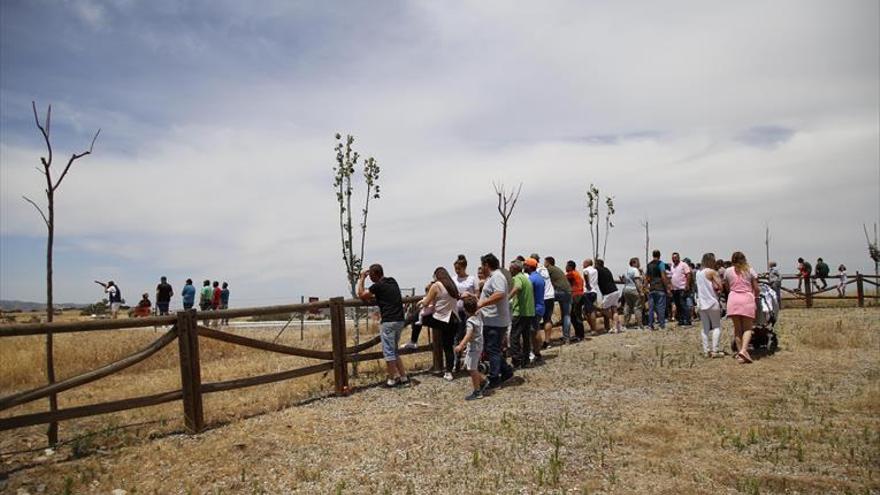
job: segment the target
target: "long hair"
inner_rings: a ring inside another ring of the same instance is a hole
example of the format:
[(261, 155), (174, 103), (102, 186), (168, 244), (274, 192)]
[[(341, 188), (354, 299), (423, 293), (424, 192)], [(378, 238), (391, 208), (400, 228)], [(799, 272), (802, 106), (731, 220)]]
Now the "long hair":
[(444, 267), (437, 267), (434, 272), (434, 276), (436, 280), (442, 284), (446, 290), (453, 298), (458, 299), (460, 298), (460, 295), (456, 285), (453, 281), (448, 272)]
[(716, 267), (716, 259), (714, 253), (708, 252), (710, 253), (706, 253), (702, 256), (701, 263), (701, 267), (713, 269)]
[(741, 275), (748, 272), (750, 266), (747, 261), (744, 253), (737, 251), (732, 254), (731, 258), (731, 262), (737, 274)]

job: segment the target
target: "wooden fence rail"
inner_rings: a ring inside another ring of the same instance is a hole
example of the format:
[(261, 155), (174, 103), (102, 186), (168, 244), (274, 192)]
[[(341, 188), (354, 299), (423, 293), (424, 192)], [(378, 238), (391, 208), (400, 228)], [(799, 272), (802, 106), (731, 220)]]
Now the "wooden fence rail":
[[(0, 328), (0, 338), (45, 335), (50, 329), (54, 334), (63, 333), (101, 331), (172, 325), (171, 329), (143, 349), (101, 367), (49, 385), (0, 397), (0, 412), (5, 410), (82, 386), (118, 372), (143, 361), (177, 339), (181, 382), (181, 389), (150, 395), (66, 408), (51, 412), (40, 412), (0, 418), (0, 431), (121, 411), (182, 400), (185, 430), (190, 433), (198, 433), (205, 428), (202, 398), (204, 394), (232, 390), (333, 371), (335, 394), (342, 395), (348, 394), (348, 367), (350, 363), (381, 359), (382, 352), (365, 352), (381, 342), (378, 335), (349, 347), (346, 325), (346, 309), (372, 306), (364, 301), (338, 298), (310, 303), (204, 312), (180, 311), (176, 315), (123, 320), (107, 320), (83, 322), (14, 325)], [(310, 311), (329, 308), (332, 347), (329, 351), (298, 348), (234, 334), (199, 325), (198, 321)], [(321, 363), (284, 371), (211, 383), (202, 383), (199, 344), (200, 337), (265, 351), (325, 361)], [(440, 343), (429, 333), (432, 343), (413, 349), (399, 349), (401, 355), (433, 351)], [(403, 298), (405, 304), (415, 304), (421, 297)], [(434, 358), (432, 367), (439, 370), (439, 364)]]

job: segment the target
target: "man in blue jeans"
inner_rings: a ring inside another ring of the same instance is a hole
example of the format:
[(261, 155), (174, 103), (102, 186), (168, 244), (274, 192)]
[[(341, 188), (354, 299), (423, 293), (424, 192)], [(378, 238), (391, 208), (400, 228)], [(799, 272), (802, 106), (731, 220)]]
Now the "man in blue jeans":
[(649, 289), (648, 300), (649, 307), (648, 320), (648, 325), (651, 330), (655, 330), (655, 313), (659, 323), (659, 327), (665, 330), (667, 297), (671, 292), (671, 287), (666, 272), (666, 266), (664, 262), (660, 260), (661, 254), (659, 250), (654, 250), (652, 254), (653, 259), (646, 267), (645, 279)]
[(555, 258), (551, 256), (547, 256), (544, 260), (544, 265), (548, 270), (555, 293), (555, 300), (559, 305), (562, 318), (562, 323), (563, 343), (568, 344), (571, 340), (570, 330), (571, 326), (571, 315), (572, 295), (571, 286), (564, 273), (560, 268), (555, 265)]
[[(383, 266), (374, 263), (368, 269), (361, 273), (357, 285), (357, 293), (359, 298), (368, 303), (374, 303), (379, 307), (381, 319), (380, 334), (383, 355), (386, 362), (388, 376), (386, 384), (389, 387), (408, 385), (410, 381), (407, 375), (402, 361), (398, 354), (400, 336), (405, 320), (401, 294), (398, 284), (394, 278), (384, 276)], [(373, 283), (367, 290), (364, 285), (367, 275)]]
[(484, 285), (478, 305), (478, 309), (482, 311), (483, 323), (484, 349), (489, 359), (490, 367), (488, 376), (490, 388), (495, 388), (513, 376), (513, 370), (507, 362), (502, 352), (502, 341), (511, 323), (510, 307), (508, 297), (508, 286), (506, 277), (500, 269), (500, 263), (497, 257), (491, 253), (481, 256), (481, 262), (483, 271), (490, 274)]

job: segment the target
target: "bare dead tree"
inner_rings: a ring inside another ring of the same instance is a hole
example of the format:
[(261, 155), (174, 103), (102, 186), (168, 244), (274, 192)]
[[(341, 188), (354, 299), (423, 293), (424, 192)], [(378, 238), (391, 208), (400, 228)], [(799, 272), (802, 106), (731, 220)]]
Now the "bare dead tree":
[[(872, 243), (865, 224), (863, 224), (863, 228), (868, 246), (869, 256), (874, 261), (875, 271), (875, 276), (880, 277), (880, 243), (878, 243), (878, 236), (877, 223), (874, 223), (874, 239)], [(875, 295), (880, 295), (880, 285), (875, 285)], [(878, 279), (874, 280), (878, 282)]]
[(649, 235), (649, 222), (646, 216), (645, 221), (640, 222), (645, 231), (645, 265), (646, 267), (650, 260), (649, 257), (649, 244), (650, 240)]
[[(100, 133), (100, 129), (95, 133), (88, 149), (80, 153), (75, 153), (71, 155), (57, 180), (54, 180), (52, 175), (53, 151), (50, 138), (51, 126), (51, 105), (48, 106), (44, 123), (40, 122), (35, 103), (31, 101), (35, 122), (44, 139), (47, 150), (47, 157), (40, 157), (42, 170), (38, 166), (37, 170), (44, 175), (46, 181), (47, 213), (34, 201), (23, 195), (24, 200), (33, 205), (41, 216), (47, 229), (46, 272), (47, 291), (46, 302), (47, 322), (52, 322), (54, 317), (53, 298), (53, 255), (55, 216), (55, 194), (75, 161), (91, 154), (97, 138)], [(46, 370), (47, 380), (49, 384), (55, 383), (54, 357), (53, 350), (53, 335), (50, 328), (46, 334)], [(47, 432), (49, 444), (54, 445), (58, 443), (58, 422), (51, 422)], [(50, 412), (57, 411), (57, 395), (52, 393), (49, 397)]]
[(497, 183), (493, 182), (493, 186), (498, 199), (497, 206), (497, 211), (501, 217), (502, 233), (501, 262), (503, 267), (506, 262), (506, 247), (507, 231), (509, 223), (509, 219), (513, 211), (521, 191), (522, 182), (515, 191), (511, 188), (508, 192), (503, 183)]

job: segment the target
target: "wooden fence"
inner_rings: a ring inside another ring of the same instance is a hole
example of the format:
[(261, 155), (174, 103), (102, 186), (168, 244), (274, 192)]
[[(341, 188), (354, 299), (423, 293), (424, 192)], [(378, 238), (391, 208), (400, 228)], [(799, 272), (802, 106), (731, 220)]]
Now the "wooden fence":
[[(139, 351), (100, 368), (44, 386), (0, 398), (0, 411), (48, 397), (101, 379), (143, 361), (177, 340), (181, 380), (180, 389), (149, 395), (67, 408), (52, 411), (17, 415), (0, 419), (0, 431), (151, 406), (174, 401), (182, 401), (185, 430), (196, 434), (205, 428), (202, 395), (276, 382), (333, 370), (335, 394), (342, 395), (348, 394), (348, 363), (382, 359), (382, 351), (365, 352), (380, 343), (379, 335), (353, 346), (348, 346), (345, 313), (346, 308), (358, 308), (370, 305), (359, 300), (348, 300), (338, 297), (312, 303), (203, 312), (181, 311), (174, 315), (133, 319), (62, 323), (25, 324), (0, 327), (0, 337), (25, 336), (124, 329), (171, 325), (170, 329), (158, 339)], [(312, 350), (268, 342), (198, 325), (198, 320), (213, 320), (297, 312), (329, 308), (332, 344), (330, 350)], [(266, 351), (326, 361), (321, 363), (285, 371), (212, 383), (202, 383), (199, 350), (199, 338), (207, 338)], [(439, 369), (439, 339), (431, 338), (432, 343), (412, 349), (399, 349), (400, 355), (433, 351), (433, 368)], [(415, 304), (421, 297), (404, 298), (404, 304)]]
[[(801, 280), (798, 275), (782, 275), (783, 284), (781, 287), (782, 299), (780, 303), (792, 300), (803, 300), (807, 308), (813, 307), (814, 301), (823, 301), (856, 300), (858, 307), (864, 307), (866, 299), (880, 300), (880, 293), (877, 289), (880, 285), (880, 276), (862, 274), (857, 272), (854, 277), (849, 277), (845, 285), (848, 287), (852, 285), (856, 285), (856, 294), (841, 297), (836, 293), (840, 278), (836, 276), (826, 277), (827, 287), (818, 291), (813, 285), (817, 278), (808, 276)], [(800, 281), (800, 290), (784, 286), (784, 281)], [(873, 295), (865, 291), (865, 285), (873, 286), (875, 290)], [(761, 276), (760, 280), (766, 283), (766, 277)], [(821, 296), (826, 293), (830, 293), (834, 295)]]

